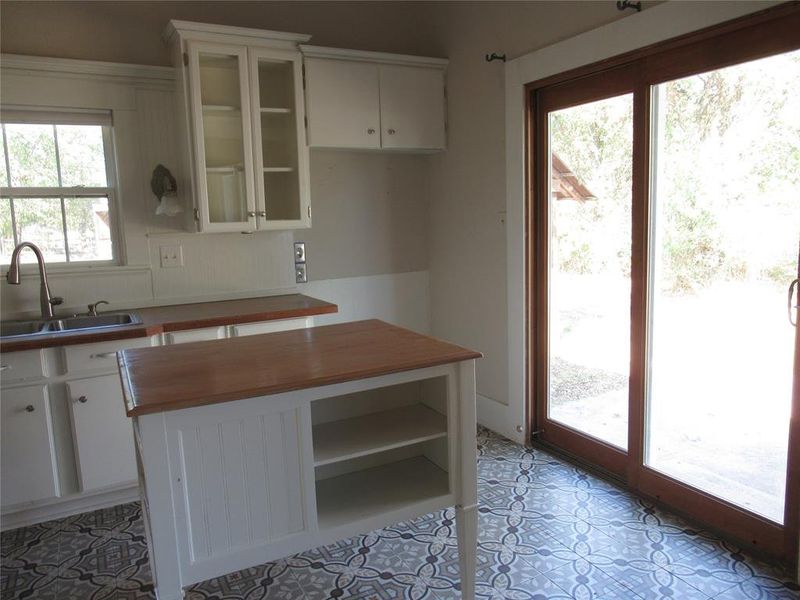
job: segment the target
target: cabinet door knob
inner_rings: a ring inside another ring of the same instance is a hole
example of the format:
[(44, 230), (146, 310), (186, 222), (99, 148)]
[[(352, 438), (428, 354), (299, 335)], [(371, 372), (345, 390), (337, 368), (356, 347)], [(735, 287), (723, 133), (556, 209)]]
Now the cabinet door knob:
[(258, 211), (258, 215), (263, 218), (266, 218), (267, 216), (267, 214), (265, 210), (261, 210), (263, 211)]
[(35, 407), (32, 405), (27, 405), (24, 410), (30, 413), (35, 411)]
[(248, 211), (247, 214), (248, 217), (254, 217), (256, 216), (256, 212), (254, 211)]
[(375, 133), (375, 129), (373, 128), (368, 128), (367, 131), (368, 134), (371, 135)]
[(387, 133), (390, 135), (394, 135), (396, 133), (395, 129), (391, 128), (387, 130)]
[(77, 401), (80, 403), (84, 404), (87, 403), (88, 399), (85, 395), (81, 395), (83, 396), (78, 397)]

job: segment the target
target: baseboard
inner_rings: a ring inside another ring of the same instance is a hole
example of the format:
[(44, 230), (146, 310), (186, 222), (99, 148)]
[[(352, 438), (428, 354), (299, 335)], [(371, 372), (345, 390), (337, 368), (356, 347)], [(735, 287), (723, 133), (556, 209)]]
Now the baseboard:
[(75, 494), (26, 507), (13, 509), (0, 515), (0, 531), (5, 531), (61, 518), (139, 500), (140, 498), (138, 484), (134, 483), (90, 494)]
[(509, 439), (522, 443), (518, 438), (523, 434), (513, 431), (507, 422), (508, 406), (480, 394), (476, 394), (477, 412), (477, 420), (479, 424)]

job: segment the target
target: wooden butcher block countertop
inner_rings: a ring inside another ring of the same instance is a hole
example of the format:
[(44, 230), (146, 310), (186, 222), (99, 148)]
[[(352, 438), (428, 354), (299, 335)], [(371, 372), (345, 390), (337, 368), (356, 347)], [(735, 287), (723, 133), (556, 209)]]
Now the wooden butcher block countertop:
[(480, 358), (481, 353), (376, 320), (366, 320), (340, 324), (244, 337), (160, 347), (126, 350), (118, 355), (128, 416), (180, 409), (338, 383), (404, 371)]
[(338, 312), (337, 305), (300, 294), (283, 295), (141, 308), (126, 310), (111, 310), (107, 312), (130, 312), (139, 316), (141, 323), (115, 327), (19, 336), (0, 341), (0, 351), (9, 352), (151, 336), (159, 333), (282, 319), (298, 318)]

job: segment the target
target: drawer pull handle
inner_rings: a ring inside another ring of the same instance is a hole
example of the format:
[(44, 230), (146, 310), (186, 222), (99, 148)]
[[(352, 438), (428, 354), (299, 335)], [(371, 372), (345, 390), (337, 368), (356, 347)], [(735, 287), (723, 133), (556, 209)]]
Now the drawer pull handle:
[(35, 411), (35, 407), (32, 405), (27, 405), (24, 410), (30, 413)]
[(10, 365), (0, 365), (0, 371), (3, 371), (11, 369), (13, 367)]
[(83, 395), (79, 397), (78, 396), (77, 401), (82, 404), (83, 404), (87, 403), (88, 399), (85, 395)]
[(116, 351), (112, 351), (110, 352), (106, 352), (91, 354), (91, 358), (96, 358), (100, 359), (107, 358), (111, 358), (116, 356)]

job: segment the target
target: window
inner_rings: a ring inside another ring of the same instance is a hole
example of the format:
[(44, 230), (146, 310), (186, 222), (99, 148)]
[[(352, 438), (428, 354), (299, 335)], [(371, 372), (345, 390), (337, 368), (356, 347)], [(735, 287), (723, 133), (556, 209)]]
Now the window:
[[(41, 248), (48, 263), (113, 263), (116, 258), (114, 217), (115, 177), (110, 113), (5, 111), (2, 115), (2, 146), (0, 152), (0, 264), (8, 264), (15, 244), (25, 241), (32, 242)], [(22, 262), (34, 262), (34, 254), (26, 252), (21, 255)]]

